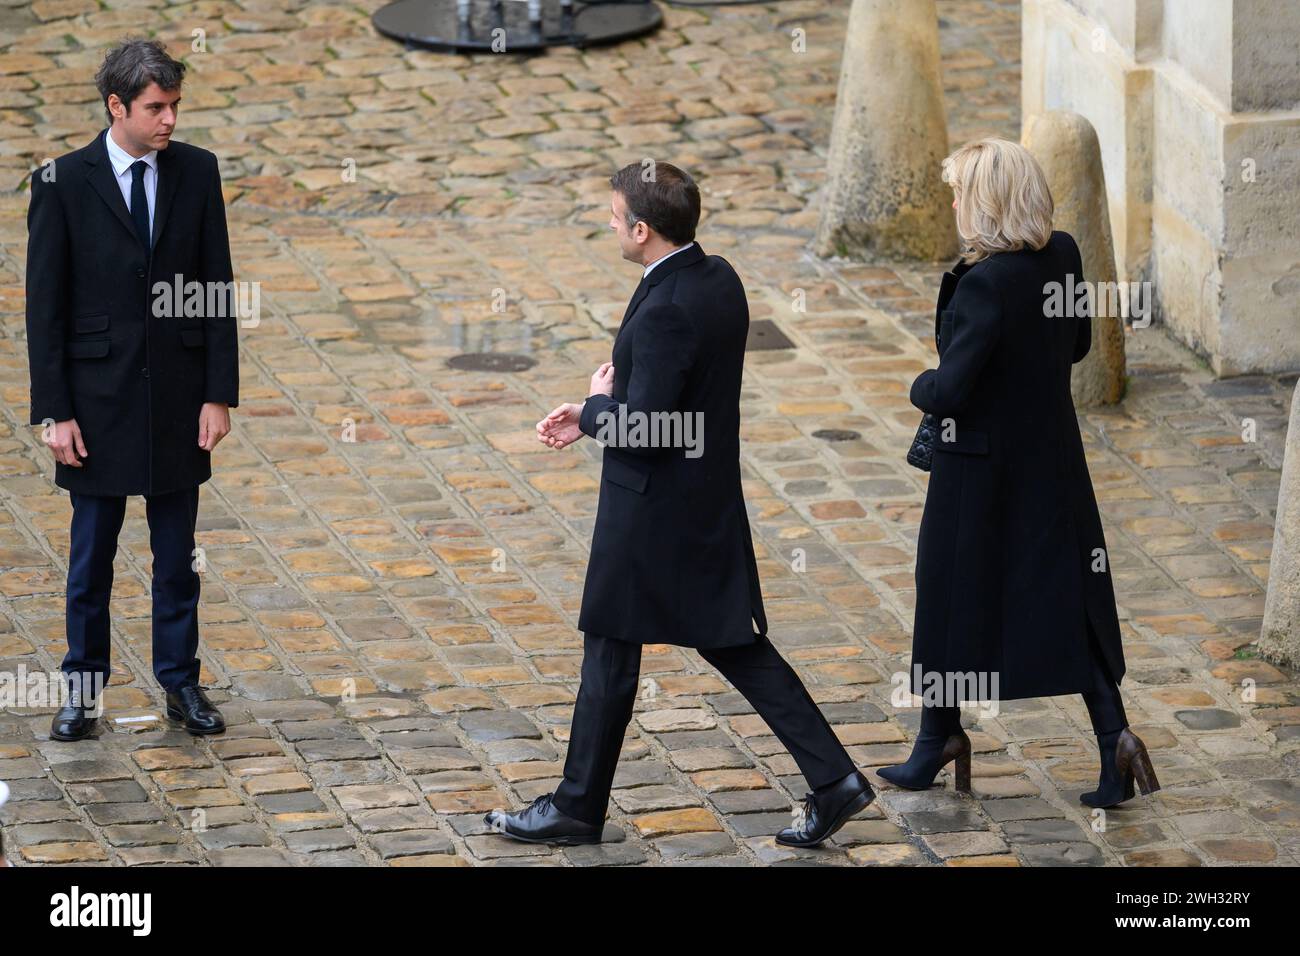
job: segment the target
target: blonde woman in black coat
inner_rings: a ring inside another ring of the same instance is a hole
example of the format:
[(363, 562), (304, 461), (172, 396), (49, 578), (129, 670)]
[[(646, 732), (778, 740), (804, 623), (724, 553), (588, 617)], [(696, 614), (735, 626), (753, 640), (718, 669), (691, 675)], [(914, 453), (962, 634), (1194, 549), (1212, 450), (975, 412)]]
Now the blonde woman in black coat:
[[(911, 386), (911, 403), (940, 420), (918, 545), (911, 691), (923, 698), (921, 729), (908, 762), (878, 771), (885, 780), (914, 790), (928, 787), (943, 764), (954, 761), (958, 789), (970, 787), (970, 742), (960, 725), (959, 701), (976, 698), (1004, 700), (1082, 693), (1101, 752), (1099, 787), (1080, 798), (1088, 806), (1110, 807), (1134, 796), (1134, 780), (1145, 794), (1159, 788), (1146, 748), (1129, 729), (1118, 687), (1125, 665), (1106, 545), (1070, 392), (1071, 367), (1087, 354), (1092, 336), (1088, 308), (1056, 314), (1047, 305), (1050, 292), (1084, 282), (1080, 253), (1071, 235), (1051, 229), (1053, 203), (1042, 170), (1023, 146), (989, 138), (960, 148), (944, 161), (944, 178), (952, 187), (963, 256), (943, 278), (935, 313), (939, 367), (921, 373)], [(948, 688), (938, 701), (925, 689)], [(961, 674), (985, 683), (962, 686)]]

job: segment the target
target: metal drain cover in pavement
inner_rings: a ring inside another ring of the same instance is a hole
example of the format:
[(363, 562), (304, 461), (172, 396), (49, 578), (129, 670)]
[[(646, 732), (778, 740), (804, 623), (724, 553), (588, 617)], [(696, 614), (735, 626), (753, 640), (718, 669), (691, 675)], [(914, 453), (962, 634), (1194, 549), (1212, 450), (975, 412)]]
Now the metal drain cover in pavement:
[(861, 434), (853, 430), (839, 429), (821, 429), (813, 432), (811, 436), (831, 442), (839, 442), (857, 440), (861, 438)]
[(459, 370), (487, 372), (519, 372), (527, 370), (536, 365), (536, 360), (530, 357), (511, 353), (480, 352), (460, 354), (448, 359), (447, 366)]
[(746, 351), (792, 349), (796, 345), (770, 320), (757, 320), (750, 322), (746, 347)]

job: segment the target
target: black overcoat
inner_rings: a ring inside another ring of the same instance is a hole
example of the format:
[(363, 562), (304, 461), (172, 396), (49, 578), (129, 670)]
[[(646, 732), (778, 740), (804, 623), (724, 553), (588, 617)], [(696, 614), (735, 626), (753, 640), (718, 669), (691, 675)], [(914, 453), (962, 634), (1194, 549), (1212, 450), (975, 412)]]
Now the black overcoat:
[[(160, 494), (192, 487), (211, 477), (210, 454), (198, 446), (198, 416), (205, 401), (238, 405), (237, 321), (225, 215), (217, 159), (211, 152), (176, 141), (159, 151), (151, 256), (139, 239), (114, 174), (104, 141), (106, 129), (85, 147), (56, 159), (52, 177), (40, 168), (32, 174), (26, 275), (26, 322), (31, 382), (30, 424), (76, 418), (88, 456), (80, 469), (55, 463), (55, 484), (74, 492), (99, 495)], [(173, 289), (180, 281), (180, 310)]]
[(1119, 682), (1125, 666), (1106, 544), (1070, 391), (1071, 366), (1090, 350), (1091, 321), (1086, 314), (1049, 317), (1044, 302), (1050, 283), (1084, 282), (1080, 253), (1070, 234), (1055, 230), (1044, 249), (997, 253), (972, 265), (960, 263), (943, 277), (935, 313), (940, 365), (919, 375), (911, 387), (911, 403), (944, 421), (935, 449), (918, 542), (912, 688), (919, 695), (916, 674), (974, 674), (997, 675), (997, 698), (1010, 699), (1080, 692), (1092, 688), (1085, 614), (1090, 618), (1111, 675)]
[[(754, 550), (742, 492), (739, 458), (740, 394), (749, 316), (743, 284), (725, 258), (706, 255), (698, 244), (669, 256), (642, 279), (627, 309), (613, 346), (614, 394), (589, 396), (583, 407), (580, 430), (605, 442), (597, 514), (579, 618), (579, 629), (623, 641), (711, 648), (748, 643), (767, 631)], [(647, 421), (652, 412), (678, 412), (680, 445), (690, 440), (700, 454), (684, 447), (651, 447), (635, 433), (636, 420)], [(703, 428), (695, 435), (685, 431), (686, 414)]]

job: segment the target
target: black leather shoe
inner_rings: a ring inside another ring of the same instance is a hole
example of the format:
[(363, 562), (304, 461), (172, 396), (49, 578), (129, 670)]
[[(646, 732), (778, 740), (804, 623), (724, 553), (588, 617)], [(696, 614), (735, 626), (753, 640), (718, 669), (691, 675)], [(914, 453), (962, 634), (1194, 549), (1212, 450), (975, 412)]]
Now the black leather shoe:
[(202, 688), (195, 685), (190, 685), (166, 694), (166, 711), (169, 718), (183, 722), (185, 729), (190, 733), (197, 736), (224, 732), (226, 726), (222, 714), (207, 698)]
[(80, 688), (74, 686), (69, 688), (67, 701), (57, 712), (52, 721), (50, 735), (52, 739), (63, 741), (74, 741), (83, 739), (91, 734), (95, 728), (99, 711), (98, 701), (92, 706), (86, 704), (83, 694)]
[(501, 810), (491, 810), (485, 816), (485, 822), (496, 831), (517, 840), (533, 843), (544, 843), (564, 846), (600, 843), (603, 827), (585, 823), (565, 814), (552, 804), (553, 792), (537, 797), (527, 808), (511, 813)]
[(856, 770), (820, 792), (810, 791), (804, 798), (802, 817), (794, 826), (782, 829), (775, 839), (781, 845), (797, 847), (815, 847), (827, 839), (859, 812), (871, 803), (875, 794), (868, 781), (860, 772)]

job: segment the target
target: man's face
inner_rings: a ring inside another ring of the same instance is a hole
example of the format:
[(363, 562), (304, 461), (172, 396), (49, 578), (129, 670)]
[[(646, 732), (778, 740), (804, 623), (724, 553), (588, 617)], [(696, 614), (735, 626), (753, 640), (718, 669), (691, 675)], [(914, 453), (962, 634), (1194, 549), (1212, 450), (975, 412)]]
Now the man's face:
[(110, 95), (108, 105), (114, 117), (114, 125), (128, 145), (139, 151), (160, 150), (167, 148), (178, 119), (178, 105), (181, 98), (180, 88), (170, 91), (162, 90), (155, 82), (151, 82), (131, 103), (129, 113), (126, 107), (115, 94)]
[(612, 213), (609, 225), (617, 236), (622, 257), (626, 260), (644, 264), (643, 252), (645, 240), (649, 237), (649, 230), (644, 222), (639, 222), (630, 230), (627, 225), (627, 206), (623, 196), (617, 192), (613, 192), (611, 202)]

